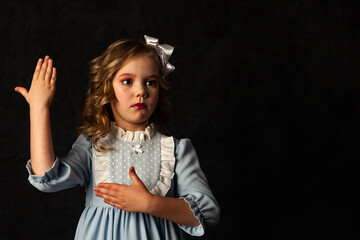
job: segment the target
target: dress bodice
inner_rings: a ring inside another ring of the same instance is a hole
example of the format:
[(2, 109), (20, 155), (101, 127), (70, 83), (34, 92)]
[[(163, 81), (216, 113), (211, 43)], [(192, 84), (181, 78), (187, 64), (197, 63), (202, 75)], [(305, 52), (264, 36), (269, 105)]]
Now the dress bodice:
[(129, 175), (129, 168), (133, 166), (138, 176), (142, 181), (150, 192), (157, 195), (165, 196), (171, 185), (171, 180), (174, 175), (175, 156), (174, 155), (174, 142), (173, 138), (157, 132), (153, 124), (149, 125), (144, 131), (137, 131), (135, 132), (123, 130), (114, 123), (112, 123), (110, 132), (99, 141), (112, 149), (105, 152), (97, 151), (94, 147), (93, 171), (96, 186), (101, 182), (110, 183), (115, 183), (131, 185), (132, 181)]

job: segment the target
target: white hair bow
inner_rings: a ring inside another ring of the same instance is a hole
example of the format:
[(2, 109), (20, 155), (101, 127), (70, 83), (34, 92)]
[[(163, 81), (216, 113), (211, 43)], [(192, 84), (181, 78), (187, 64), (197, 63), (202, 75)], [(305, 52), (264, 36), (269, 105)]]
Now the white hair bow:
[(147, 45), (152, 47), (155, 48), (161, 60), (162, 66), (162, 73), (163, 77), (164, 77), (171, 72), (175, 70), (175, 67), (171, 64), (168, 61), (174, 49), (174, 47), (167, 44), (163, 44), (159, 45), (159, 40), (156, 38), (145, 35), (144, 36), (145, 40)]

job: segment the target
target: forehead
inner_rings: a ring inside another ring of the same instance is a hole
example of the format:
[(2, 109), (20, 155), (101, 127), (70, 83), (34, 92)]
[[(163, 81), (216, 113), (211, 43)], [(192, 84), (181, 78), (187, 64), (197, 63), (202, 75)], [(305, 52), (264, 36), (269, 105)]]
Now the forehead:
[(122, 66), (118, 71), (118, 73), (133, 73), (131, 74), (138, 73), (146, 73), (152, 75), (158, 75), (160, 71), (160, 69), (158, 61), (152, 56), (148, 54), (144, 54), (142, 55), (137, 55), (128, 59)]

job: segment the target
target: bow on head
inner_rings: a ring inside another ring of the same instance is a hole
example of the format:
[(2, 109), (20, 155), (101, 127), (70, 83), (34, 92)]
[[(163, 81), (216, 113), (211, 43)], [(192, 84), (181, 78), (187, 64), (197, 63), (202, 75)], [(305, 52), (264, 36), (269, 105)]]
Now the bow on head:
[(161, 60), (162, 66), (162, 71), (163, 77), (164, 77), (171, 72), (175, 70), (175, 67), (168, 62), (168, 60), (170, 57), (174, 49), (175, 48), (167, 44), (163, 44), (159, 45), (159, 42), (157, 38), (152, 37), (145, 35), (144, 36), (145, 40), (147, 45), (152, 47), (155, 48)]

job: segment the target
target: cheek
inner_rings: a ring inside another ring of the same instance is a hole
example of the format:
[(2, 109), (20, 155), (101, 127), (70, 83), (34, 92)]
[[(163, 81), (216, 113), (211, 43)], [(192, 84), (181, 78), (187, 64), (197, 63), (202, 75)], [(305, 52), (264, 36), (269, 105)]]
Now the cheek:
[(119, 102), (125, 102), (128, 98), (128, 97), (126, 93), (127, 92), (122, 91), (118, 89), (115, 91), (114, 92), (115, 99)]
[(156, 107), (159, 97), (159, 91), (153, 91), (155, 92), (151, 95), (153, 96), (151, 99), (152, 104), (156, 106), (153, 107)]

